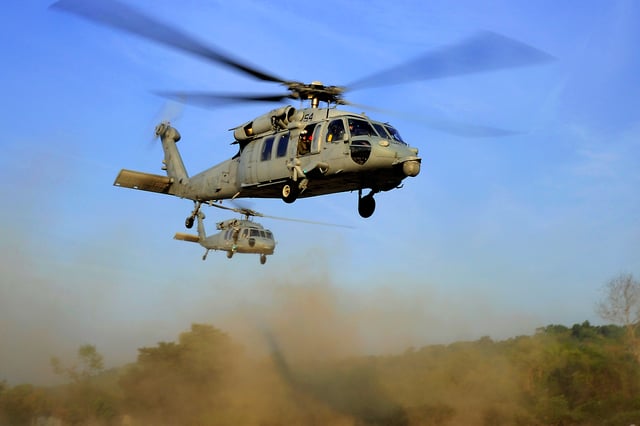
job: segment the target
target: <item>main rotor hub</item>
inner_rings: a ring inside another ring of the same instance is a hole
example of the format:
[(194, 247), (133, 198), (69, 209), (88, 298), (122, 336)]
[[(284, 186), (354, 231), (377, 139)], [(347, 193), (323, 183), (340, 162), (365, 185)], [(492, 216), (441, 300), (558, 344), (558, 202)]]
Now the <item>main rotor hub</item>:
[(321, 81), (314, 81), (308, 84), (297, 82), (290, 82), (286, 83), (287, 87), (291, 93), (291, 99), (310, 100), (313, 108), (318, 107), (319, 102), (325, 102), (329, 104), (343, 104), (344, 102), (342, 96), (345, 90), (345, 88), (338, 86), (325, 86)]

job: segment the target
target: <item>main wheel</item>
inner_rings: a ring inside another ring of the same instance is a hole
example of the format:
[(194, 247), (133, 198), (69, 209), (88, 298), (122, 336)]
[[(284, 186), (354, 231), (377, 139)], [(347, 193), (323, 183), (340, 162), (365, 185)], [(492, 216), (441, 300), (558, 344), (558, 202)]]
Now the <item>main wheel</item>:
[(265, 254), (261, 254), (260, 257), (260, 262), (261, 264), (265, 264), (267, 259), (266, 255)]
[(299, 188), (297, 182), (290, 180), (283, 185), (281, 193), (282, 200), (286, 203), (293, 203), (297, 198), (299, 194)]
[(367, 196), (359, 198), (358, 205), (358, 211), (361, 217), (366, 218), (370, 217), (374, 213), (376, 204), (375, 205), (375, 200), (372, 195), (367, 195)]

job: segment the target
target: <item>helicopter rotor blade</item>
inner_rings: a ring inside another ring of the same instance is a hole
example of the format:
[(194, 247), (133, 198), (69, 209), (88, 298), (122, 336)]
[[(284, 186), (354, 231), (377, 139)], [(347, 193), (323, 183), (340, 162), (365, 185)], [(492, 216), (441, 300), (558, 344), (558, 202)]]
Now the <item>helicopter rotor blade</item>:
[(309, 224), (316, 225), (325, 226), (338, 227), (350, 229), (354, 229), (354, 227), (349, 225), (345, 225), (339, 224), (308, 220), (282, 217), (260, 214), (259, 216), (261, 217), (278, 220), (294, 222)]
[(509, 68), (521, 67), (545, 63), (555, 60), (553, 56), (524, 43), (490, 31), (483, 31), (458, 43), (422, 55), (407, 62), (357, 80), (346, 86), (350, 90), (358, 90), (364, 88), (385, 86), (415, 81), (421, 81)]
[(50, 8), (74, 14), (99, 24), (118, 29), (192, 54), (219, 64), (225, 65), (235, 70), (249, 75), (259, 80), (286, 84), (285, 80), (234, 59), (219, 48), (208, 45), (173, 27), (154, 18), (148, 16), (130, 6), (115, 0), (106, 1), (102, 0), (59, 0), (51, 5)]
[(234, 94), (230, 93), (226, 94), (220, 93), (198, 92), (180, 92), (158, 91), (154, 94), (180, 102), (208, 108), (212, 108), (241, 103), (257, 102), (270, 103), (282, 102), (287, 99), (291, 98), (291, 94)]
[(344, 101), (340, 104), (362, 109), (399, 117), (424, 124), (432, 129), (455, 136), (470, 138), (478, 138), (501, 137), (511, 136), (521, 134), (521, 132), (489, 126), (479, 125), (456, 121), (444, 118), (430, 117), (402, 112)]
[(261, 213), (251, 209), (242, 207), (238, 207), (234, 208), (215, 203), (211, 203), (210, 205), (218, 208), (233, 211), (242, 214), (246, 216), (251, 216), (267, 218), (271, 219), (287, 221), (303, 223), (316, 225), (338, 227), (353, 229), (353, 226), (331, 223), (315, 221), (301, 219), (289, 218), (267, 215)]

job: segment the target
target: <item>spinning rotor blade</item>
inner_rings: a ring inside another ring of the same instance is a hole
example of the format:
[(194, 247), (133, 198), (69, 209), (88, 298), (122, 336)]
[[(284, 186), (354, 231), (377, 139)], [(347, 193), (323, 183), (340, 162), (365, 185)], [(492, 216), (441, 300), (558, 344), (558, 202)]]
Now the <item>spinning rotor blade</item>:
[(313, 221), (301, 219), (289, 218), (273, 216), (261, 214), (256, 215), (258, 216), (277, 220), (287, 221), (317, 225), (325, 226), (340, 227), (344, 228), (353, 229), (353, 226), (330, 223), (325, 222)]
[(339, 227), (353, 229), (353, 226), (344, 225), (300, 219), (289, 218), (266, 215), (251, 209), (238, 207), (239, 208), (234, 208), (221, 205), (222, 204), (211, 203), (210, 205), (218, 208), (232, 211), (248, 216), (262, 217), (271, 219), (287, 221), (303, 223), (317, 225)]
[(484, 31), (456, 44), (425, 54), (405, 63), (357, 80), (346, 87), (350, 90), (391, 85), (414, 81), (435, 79), (467, 74), (539, 64), (552, 61), (554, 57), (529, 45), (489, 31)]
[(160, 91), (155, 93), (160, 96), (180, 102), (209, 108), (239, 103), (252, 102), (271, 102), (269, 103), (281, 102), (291, 97), (291, 94), (282, 94), (266, 95), (257, 94), (253, 95), (247, 94), (220, 94), (204, 92), (176, 92)]
[(392, 115), (424, 124), (429, 127), (435, 130), (452, 135), (471, 138), (500, 137), (512, 136), (520, 133), (520, 132), (488, 126), (465, 123), (444, 118), (439, 118), (422, 116), (381, 108), (343, 101), (342, 104), (360, 108), (364, 110), (374, 111), (388, 115)]
[(255, 67), (244, 64), (234, 59), (229, 55), (216, 47), (208, 46), (185, 33), (167, 24), (145, 15), (141, 12), (123, 3), (113, 0), (109, 1), (101, 0), (60, 0), (49, 7), (77, 15), (94, 22), (119, 29), (192, 54), (229, 67), (263, 81), (282, 83), (286, 83), (283, 79), (259, 70)]

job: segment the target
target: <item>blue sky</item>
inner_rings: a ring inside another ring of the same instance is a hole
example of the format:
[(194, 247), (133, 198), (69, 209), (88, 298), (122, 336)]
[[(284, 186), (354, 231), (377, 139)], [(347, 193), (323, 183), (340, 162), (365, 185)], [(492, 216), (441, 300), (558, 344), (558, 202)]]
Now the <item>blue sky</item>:
[[(189, 201), (112, 187), (120, 167), (158, 173), (163, 152), (151, 136), (167, 105), (153, 90), (199, 90), (270, 93), (278, 89), (159, 45), (49, 9), (51, 0), (4, 4), (1, 32), (2, 129), (0, 167), (2, 277), (0, 286), (0, 380), (49, 380), (48, 357), (72, 354), (81, 343), (96, 344), (110, 366), (134, 360), (137, 347), (173, 339), (193, 321), (211, 322), (243, 338), (259, 323), (289, 323), (322, 335), (349, 331), (359, 351), (379, 352), (490, 335), (496, 340), (534, 332), (535, 328), (552, 323), (600, 322), (593, 310), (603, 283), (624, 271), (640, 276), (640, 57), (640, 5), (633, 1), (588, 1), (328, 2), (305, 8), (298, 2), (280, 2), (279, 6), (255, 1), (222, 2), (201, 0), (128, 3), (250, 63), (284, 78), (341, 85), (486, 29), (532, 44), (558, 59), (545, 65), (350, 92), (348, 100), (394, 112), (367, 112), (374, 118), (392, 122), (423, 158), (421, 175), (406, 180), (404, 188), (377, 195), (377, 210), (369, 220), (358, 217), (355, 192), (300, 200), (290, 206), (279, 200), (248, 200), (249, 206), (266, 214), (353, 225), (351, 230), (263, 220), (279, 240), (275, 255), (262, 267), (255, 256), (237, 256), (230, 261), (221, 253), (213, 253), (202, 263), (200, 247), (171, 239), (192, 207)], [(229, 129), (265, 112), (271, 106), (249, 105), (209, 110), (186, 106), (173, 122), (184, 137), (178, 145), (191, 175), (235, 154)], [(518, 135), (500, 138), (464, 138), (435, 131), (427, 123), (440, 118), (519, 131)], [(207, 210), (209, 227), (229, 215)], [(319, 323), (327, 325), (326, 334), (318, 332)]]

